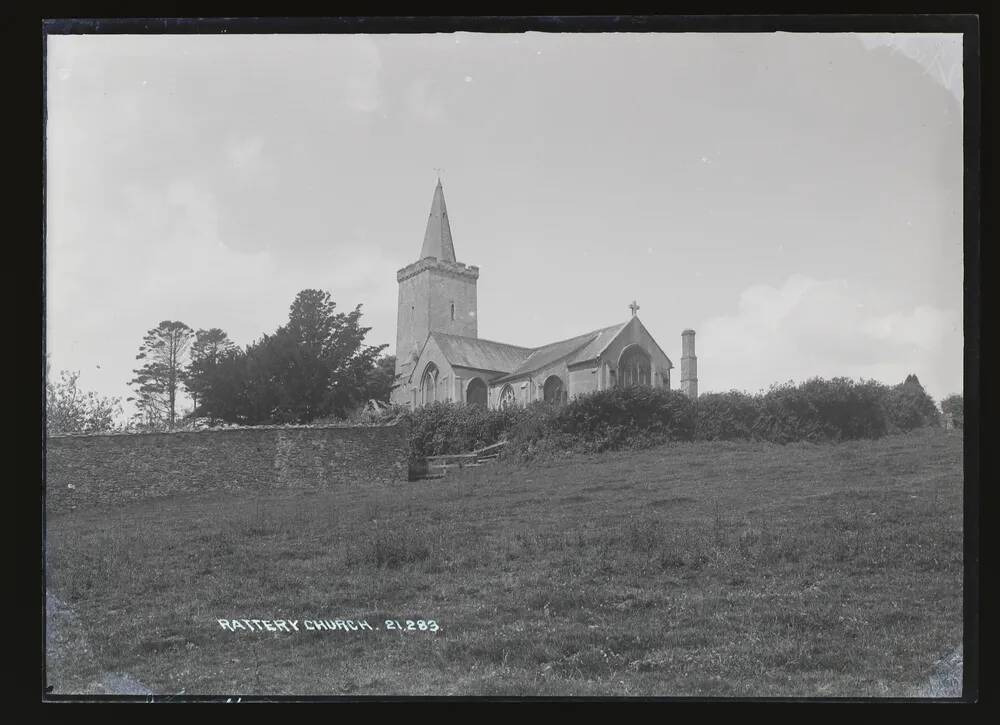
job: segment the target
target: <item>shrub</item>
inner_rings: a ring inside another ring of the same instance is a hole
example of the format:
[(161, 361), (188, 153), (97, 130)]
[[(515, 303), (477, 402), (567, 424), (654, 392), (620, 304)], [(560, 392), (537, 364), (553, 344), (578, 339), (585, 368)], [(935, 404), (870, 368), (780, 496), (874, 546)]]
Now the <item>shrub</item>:
[(939, 412), (934, 402), (925, 391), (915, 375), (909, 375), (904, 382), (890, 389), (887, 398), (887, 411), (890, 425), (894, 430), (907, 431), (939, 423)]
[(409, 424), (411, 463), (415, 464), (429, 456), (461, 453), (492, 444), (504, 439), (528, 415), (525, 410), (517, 408), (502, 410), (490, 410), (479, 407), (450, 403), (436, 402), (413, 411), (394, 411), (393, 420), (403, 419)]
[(509, 453), (529, 458), (542, 453), (638, 450), (671, 441), (706, 440), (763, 440), (776, 443), (833, 441), (878, 438), (893, 430), (907, 430), (937, 423), (938, 411), (913, 375), (893, 389), (873, 381), (854, 381), (846, 378), (812, 379), (801, 384), (785, 383), (755, 396), (738, 391), (703, 395), (694, 403), (680, 391), (637, 386), (609, 389), (580, 396), (560, 408), (540, 401), (523, 408), (492, 410), (458, 404), (435, 403), (413, 411), (393, 409), (387, 419), (405, 418), (410, 426), (411, 464), (416, 468), (427, 456), (462, 453), (507, 439)]
[(831, 380), (812, 379), (801, 386), (803, 393), (810, 398), (824, 434), (824, 439), (845, 440), (882, 437), (888, 430), (883, 401), (886, 394), (885, 386), (873, 381), (855, 382), (846, 378), (836, 378)]
[(553, 414), (547, 429), (574, 440), (576, 449), (590, 452), (643, 448), (673, 440), (692, 440), (695, 428), (695, 408), (689, 398), (678, 391), (636, 386), (594, 392), (577, 398)]
[(61, 371), (58, 381), (50, 377), (47, 364), (45, 415), (48, 435), (73, 434), (89, 434), (120, 431), (122, 414), (121, 400), (117, 398), (100, 396), (96, 393), (80, 389), (78, 383), (80, 372)]
[(963, 397), (957, 394), (953, 394), (943, 399), (940, 404), (942, 413), (952, 416), (955, 427), (963, 427), (964, 421), (964, 406)]
[(826, 380), (816, 378), (797, 386), (790, 383), (773, 387), (759, 399), (760, 414), (753, 428), (754, 437), (778, 443), (797, 441), (831, 441), (881, 437), (889, 430), (885, 407), (886, 387), (871, 381), (854, 382), (844, 377)]
[(701, 395), (696, 401), (696, 426), (695, 437), (700, 440), (736, 440), (752, 438), (754, 429), (760, 414), (760, 402), (757, 397), (737, 391), (725, 393)]
[(770, 390), (760, 398), (760, 413), (753, 430), (753, 436), (772, 442), (785, 443), (800, 440), (817, 440), (820, 436), (816, 412), (809, 399), (800, 388), (790, 383), (772, 386)]
[(521, 455), (529, 456), (542, 451), (553, 452), (572, 444), (571, 439), (557, 433), (554, 424), (560, 408), (550, 403), (534, 402), (528, 406), (518, 418), (517, 423), (507, 431), (508, 449)]

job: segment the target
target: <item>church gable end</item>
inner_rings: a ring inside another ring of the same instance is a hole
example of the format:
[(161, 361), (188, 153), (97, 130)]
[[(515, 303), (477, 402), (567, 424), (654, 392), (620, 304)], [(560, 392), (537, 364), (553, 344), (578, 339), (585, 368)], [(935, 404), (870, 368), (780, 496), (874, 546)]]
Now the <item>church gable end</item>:
[(669, 387), (670, 374), (673, 364), (654, 339), (639, 320), (637, 316), (633, 316), (631, 320), (606, 344), (597, 357), (596, 364), (600, 377), (605, 379), (600, 387), (613, 387), (617, 385), (642, 384), (658, 387)]
[(408, 404), (417, 407), (434, 402), (449, 402), (455, 399), (453, 387), (455, 374), (445, 353), (434, 339), (433, 335), (428, 335), (409, 376), (401, 382), (400, 389), (401, 404)]

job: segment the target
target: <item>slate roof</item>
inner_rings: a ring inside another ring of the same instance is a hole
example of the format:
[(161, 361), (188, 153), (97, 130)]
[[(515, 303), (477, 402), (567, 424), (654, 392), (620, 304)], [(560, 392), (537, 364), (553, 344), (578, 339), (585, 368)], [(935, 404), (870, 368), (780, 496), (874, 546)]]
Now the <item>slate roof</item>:
[(612, 341), (629, 322), (625, 322), (609, 327), (593, 331), (576, 337), (535, 348), (525, 360), (508, 375), (498, 381), (514, 379), (547, 366), (568, 356), (567, 364), (573, 364), (597, 357), (603, 348)]
[(532, 349), (481, 339), (454, 335), (438, 332), (433, 332), (429, 335), (434, 338), (450, 365), (506, 373), (517, 368), (531, 353)]
[(420, 258), (433, 257), (443, 261), (456, 262), (455, 254), (450, 226), (440, 178), (435, 189)]
[(607, 345), (628, 325), (631, 320), (622, 323), (596, 331), (596, 334), (586, 347), (579, 351), (568, 363), (569, 365), (597, 358)]
[(492, 341), (437, 332), (430, 333), (451, 365), (506, 373), (501, 377), (493, 380), (491, 384), (514, 380), (565, 359), (567, 366), (596, 359), (604, 350), (624, 329), (635, 317), (625, 322), (592, 331), (578, 336), (536, 348), (525, 348)]

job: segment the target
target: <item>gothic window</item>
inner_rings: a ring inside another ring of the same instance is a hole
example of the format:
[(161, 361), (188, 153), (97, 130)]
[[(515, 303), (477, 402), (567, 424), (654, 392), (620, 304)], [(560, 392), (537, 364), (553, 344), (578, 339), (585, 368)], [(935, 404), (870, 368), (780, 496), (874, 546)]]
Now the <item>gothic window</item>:
[(425, 370), (421, 380), (419, 397), (421, 405), (426, 405), (434, 402), (437, 398), (437, 393), (439, 373), (438, 369), (433, 363), (429, 363)]
[(543, 400), (548, 403), (561, 404), (564, 399), (564, 389), (562, 379), (555, 375), (547, 377), (543, 387)]
[(515, 396), (515, 392), (513, 388), (510, 384), (506, 384), (501, 390), (499, 398), (499, 409), (506, 409), (512, 407), (516, 404)]
[(618, 365), (618, 384), (623, 387), (635, 385), (649, 386), (652, 384), (650, 355), (642, 348), (636, 344), (627, 348), (623, 352)]

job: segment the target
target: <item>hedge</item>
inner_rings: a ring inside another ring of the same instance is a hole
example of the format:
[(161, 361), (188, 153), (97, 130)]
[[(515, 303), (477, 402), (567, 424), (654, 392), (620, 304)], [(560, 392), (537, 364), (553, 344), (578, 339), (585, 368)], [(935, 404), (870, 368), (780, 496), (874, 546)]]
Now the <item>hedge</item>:
[(500, 411), (458, 404), (436, 403), (412, 411), (398, 408), (383, 413), (383, 419), (405, 418), (410, 424), (411, 463), (417, 464), (428, 456), (466, 452), (507, 439), (509, 452), (524, 456), (561, 451), (595, 452), (646, 448), (670, 441), (711, 440), (759, 440), (777, 443), (834, 441), (878, 438), (889, 433), (939, 424), (938, 409), (914, 376), (892, 388), (873, 381), (855, 381), (845, 378), (813, 379), (800, 384), (786, 383), (754, 395), (738, 391), (703, 395), (693, 402), (679, 391), (635, 386), (595, 392), (578, 397), (560, 408), (541, 402)]

